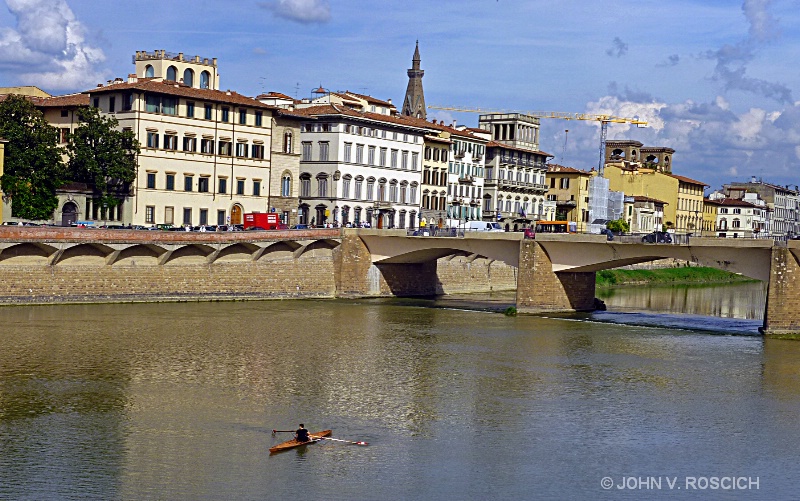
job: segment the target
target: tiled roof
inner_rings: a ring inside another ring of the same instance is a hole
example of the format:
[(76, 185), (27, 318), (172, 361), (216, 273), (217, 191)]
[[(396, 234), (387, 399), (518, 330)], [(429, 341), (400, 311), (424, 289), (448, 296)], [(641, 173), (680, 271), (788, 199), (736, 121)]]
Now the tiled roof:
[(362, 112), (346, 107), (328, 104), (295, 109), (293, 113), (306, 117), (316, 117), (330, 115), (340, 115), (355, 118), (359, 118), (417, 128), (424, 128), (426, 124), (430, 125), (426, 121), (417, 119), (408, 120), (412, 117), (395, 116), (366, 112)]
[(394, 107), (394, 105), (390, 102), (378, 99), (368, 95), (359, 94), (354, 92), (349, 91), (345, 91), (345, 93), (365, 100), (371, 104), (377, 104), (382, 105), (388, 107)]
[(743, 200), (732, 198), (724, 198), (726, 199), (715, 200), (715, 202), (722, 206), (728, 206), (749, 207), (754, 207), (759, 208), (759, 206)]
[(671, 174), (665, 174), (687, 184), (693, 184), (703, 186), (711, 186), (703, 182), (692, 179), (687, 177)]
[(59, 96), (55, 96), (48, 98), (38, 98), (34, 101), (37, 106), (46, 107), (70, 107), (89, 106), (90, 102), (90, 98), (89, 95), (82, 93), (72, 94)]
[(272, 110), (277, 109), (273, 106), (268, 105), (251, 98), (232, 91), (223, 91), (208, 89), (198, 89), (174, 82), (168, 81), (157, 81), (150, 79), (138, 79), (138, 81), (131, 83), (124, 82), (111, 84), (85, 91), (84, 94), (94, 94), (134, 90), (164, 94), (206, 101), (238, 105)]
[(669, 203), (657, 199), (645, 196), (635, 196), (631, 197), (633, 198), (635, 202), (651, 202), (655, 204), (669, 205), (667, 204)]
[(256, 99), (267, 98), (275, 98), (289, 100), (291, 101), (295, 101), (294, 98), (282, 93), (271, 91), (269, 93), (263, 94), (257, 96)]
[(554, 157), (554, 155), (541, 151), (534, 151), (521, 148), (514, 147), (501, 143), (495, 141), (491, 141), (487, 144), (487, 148), (495, 147), (507, 149), (521, 152), (538, 154), (550, 157)]
[(588, 171), (582, 170), (571, 167), (564, 166), (556, 164), (548, 164), (547, 167), (548, 167), (547, 172), (573, 173), (587, 175), (592, 174)]

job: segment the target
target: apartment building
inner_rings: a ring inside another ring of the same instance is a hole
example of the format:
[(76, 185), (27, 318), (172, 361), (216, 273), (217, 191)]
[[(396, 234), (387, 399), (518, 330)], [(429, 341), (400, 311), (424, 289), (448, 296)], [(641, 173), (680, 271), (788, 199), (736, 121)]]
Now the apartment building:
[(727, 197), (739, 199), (744, 199), (747, 193), (754, 193), (765, 202), (767, 210), (771, 217), (770, 230), (772, 236), (778, 238), (790, 238), (800, 234), (800, 190), (794, 187), (775, 185), (754, 177), (748, 182), (735, 182), (724, 185), (723, 190)]
[(547, 200), (555, 202), (556, 208), (555, 220), (574, 222), (577, 232), (588, 232), (588, 224), (592, 222), (590, 218), (590, 182), (593, 176), (592, 172), (555, 164), (548, 164), (546, 176), (547, 194)]
[(444, 227), (447, 223), (449, 203), (448, 202), (449, 159), (452, 143), (449, 132), (442, 131), (438, 133), (432, 131), (424, 135), (421, 189), (422, 193), (420, 211), (426, 226)]

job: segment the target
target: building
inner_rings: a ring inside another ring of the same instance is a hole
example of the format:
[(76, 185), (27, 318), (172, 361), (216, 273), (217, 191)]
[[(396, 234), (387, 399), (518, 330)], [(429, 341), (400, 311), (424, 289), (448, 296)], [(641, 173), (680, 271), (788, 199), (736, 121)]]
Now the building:
[(707, 184), (684, 176), (672, 174), (672, 157), (675, 151), (670, 148), (646, 148), (639, 141), (623, 140), (606, 142), (605, 162), (603, 176), (610, 180), (610, 190), (623, 192), (627, 196), (643, 196), (664, 202), (664, 225), (678, 233), (694, 233), (701, 230), (703, 223), (703, 193)]
[(35, 86), (15, 86), (13, 87), (0, 87), (0, 95), (5, 95), (14, 94), (18, 95), (31, 97), (36, 98), (48, 98), (52, 95)]
[(343, 105), (328, 104), (295, 109), (295, 112), (307, 118), (301, 126), (301, 139), (299, 219), (301, 223), (315, 225), (330, 223), (343, 225), (354, 224), (367, 224), (376, 228), (412, 228), (417, 226), (420, 208), (419, 195), (424, 139), (429, 130), (425, 126), (426, 122), (412, 118), (359, 111)]
[[(87, 92), (91, 105), (117, 118), (120, 127), (132, 130), (141, 144), (137, 176), (132, 187), (132, 202), (121, 209), (122, 214), (107, 218), (140, 225), (166, 224), (170, 225), (241, 224), (243, 212), (270, 212), (272, 123), (276, 108), (235, 92), (218, 90), (219, 80), (214, 59), (196, 57), (187, 59), (182, 54), (172, 55), (161, 50), (154, 53), (138, 52), (135, 57), (136, 71), (125, 80), (117, 79)], [(101, 218), (103, 209), (95, 206), (89, 200), (85, 213), (94, 219)]]
[(421, 61), (419, 51), (419, 44), (417, 40), (414, 54), (412, 58), (412, 68), (407, 71), (409, 79), (402, 109), (402, 115), (415, 117), (424, 120), (428, 117), (427, 116), (422, 80), (425, 71), (421, 69)]
[(628, 223), (630, 233), (650, 233), (654, 231), (662, 231), (663, 226), (664, 210), (665, 202), (648, 197), (640, 196), (626, 196), (624, 199), (624, 219)]
[(758, 236), (761, 230), (761, 215), (762, 209), (758, 206), (744, 200), (728, 198), (713, 201), (717, 207), (717, 218), (715, 226), (715, 232), (717, 237), (724, 238), (753, 238)]
[(548, 187), (547, 200), (555, 202), (556, 206), (555, 220), (575, 222), (577, 232), (587, 232), (590, 221), (590, 181), (595, 175), (591, 172), (550, 163), (547, 167), (546, 182)]
[(483, 202), (484, 210), (483, 215), (485, 220), (499, 221), (507, 231), (516, 231), (531, 227), (536, 220), (549, 220), (555, 217), (555, 203), (546, 199), (547, 187), (546, 183), (547, 159), (553, 155), (538, 150), (539, 126), (539, 119), (533, 116), (516, 113), (503, 113), (479, 115), (479, 127), (488, 133), (492, 141), (487, 144), (485, 186)]
[(432, 226), (443, 227), (447, 224), (449, 203), (448, 191), (449, 169), (448, 161), (452, 143), (449, 132), (443, 131), (431, 131), (424, 136), (421, 190), (421, 200), (420, 213), (426, 226)]
[(482, 202), (485, 186), (485, 164), (487, 148), (489, 141), (488, 134), (477, 134), (463, 128), (456, 128), (452, 126), (444, 126), (444, 130), (450, 135), (451, 142), (447, 184), (448, 206), (447, 211), (451, 226), (457, 226), (473, 220), (482, 220)]
[(270, 211), (279, 213), (282, 222), (288, 225), (294, 225), (299, 223), (299, 215), (298, 211), (299, 201), (300, 149), (301, 123), (308, 119), (304, 116), (296, 113), (291, 109), (279, 109), (274, 111), (273, 116), (271, 150), (269, 200)]
[(769, 224), (771, 228), (771, 235), (776, 238), (790, 238), (796, 235), (800, 235), (800, 190), (794, 187), (775, 185), (753, 177), (749, 182), (735, 182), (724, 185), (723, 190), (727, 197), (739, 199), (744, 199), (747, 193), (756, 193), (759, 199), (764, 200), (768, 213), (771, 217)]

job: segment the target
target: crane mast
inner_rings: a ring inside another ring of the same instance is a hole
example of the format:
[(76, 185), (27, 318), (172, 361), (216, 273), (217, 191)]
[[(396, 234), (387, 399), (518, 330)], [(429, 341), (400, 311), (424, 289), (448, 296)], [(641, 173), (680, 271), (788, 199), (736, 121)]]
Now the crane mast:
[(608, 127), (608, 123), (627, 123), (643, 127), (647, 127), (647, 122), (634, 117), (635, 118), (622, 117), (610, 115), (544, 111), (491, 110), (493, 109), (470, 108), (457, 106), (444, 106), (428, 105), (429, 109), (470, 113), (494, 114), (495, 113), (514, 113), (522, 115), (527, 115), (536, 118), (589, 121), (600, 122), (600, 134), (599, 157), (598, 171), (602, 174), (604, 168), (605, 150)]

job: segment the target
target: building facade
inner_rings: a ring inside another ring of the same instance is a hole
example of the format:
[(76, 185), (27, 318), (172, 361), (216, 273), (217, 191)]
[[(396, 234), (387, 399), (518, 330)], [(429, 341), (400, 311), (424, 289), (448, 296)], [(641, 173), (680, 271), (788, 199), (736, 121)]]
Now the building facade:
[(367, 225), (376, 228), (415, 228), (419, 223), (419, 193), (425, 129), (416, 121), (400, 117), (360, 111), (338, 105), (322, 105), (294, 110), (308, 118), (301, 127), (301, 142), (299, 220), (302, 224)]
[(556, 203), (556, 211), (555, 220), (574, 222), (577, 231), (582, 233), (588, 231), (588, 224), (592, 222), (590, 218), (590, 181), (593, 176), (591, 172), (549, 163), (546, 176), (546, 183), (548, 187), (547, 199)]
[(772, 237), (777, 238), (790, 238), (800, 234), (800, 190), (791, 188), (787, 186), (774, 185), (752, 177), (749, 182), (735, 182), (724, 185), (723, 189), (726, 196), (731, 198), (744, 199), (747, 193), (754, 193), (765, 202), (767, 210), (771, 217), (769, 224)]
[(449, 157), (452, 143), (449, 133), (442, 131), (438, 133), (432, 131), (424, 136), (424, 143), (421, 188), (421, 203), (420, 212), (422, 216), (420, 225), (442, 227), (447, 225), (449, 202), (448, 201)]
[(624, 199), (624, 219), (628, 223), (630, 233), (650, 233), (654, 231), (662, 231), (663, 227), (664, 210), (665, 202), (648, 197), (640, 196), (626, 196)]
[(468, 131), (447, 126), (451, 141), (450, 155), (448, 165), (447, 193), (448, 197), (448, 217), (451, 221), (451, 226), (456, 226), (474, 220), (483, 220), (481, 201), (485, 187), (485, 163), (488, 138), (479, 136)]

